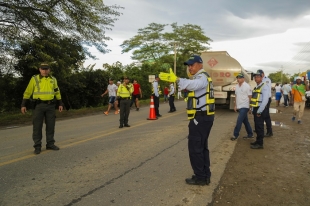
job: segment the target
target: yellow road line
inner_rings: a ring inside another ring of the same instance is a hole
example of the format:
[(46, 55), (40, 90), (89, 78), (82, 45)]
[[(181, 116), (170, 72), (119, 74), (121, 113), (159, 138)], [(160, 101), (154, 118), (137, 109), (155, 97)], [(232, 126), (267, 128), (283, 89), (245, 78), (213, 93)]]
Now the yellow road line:
[[(99, 134), (103, 132), (98, 132), (80, 137), (78, 138), (81, 139), (81, 138), (83, 139), (78, 141), (74, 140), (70, 139), (71, 140), (65, 140), (59, 143), (61, 146), (61, 148), (65, 148), (74, 146), (82, 143), (100, 138), (113, 134), (124, 131), (127, 131), (122, 129), (116, 129), (116, 128), (109, 132), (103, 134)], [(31, 154), (20, 157), (14, 158), (10, 160), (6, 161), (0, 163), (0, 167), (6, 165), (34, 157), (38, 156), (37, 155)], [(136, 128), (137, 127), (148, 124), (149, 123), (154, 121), (156, 120), (144, 120), (137, 123), (129, 128), (128, 129)], [(29, 150), (26, 151), (17, 153), (18, 154), (13, 154), (2, 157), (0, 159), (6, 159), (16, 156), (22, 155), (26, 153), (28, 154), (31, 151)], [(168, 115), (168, 116), (162, 117), (158, 120), (162, 119), (165, 119), (176, 115), (182, 113), (180, 112), (176, 112), (176, 113)], [(67, 141), (74, 141), (76, 142), (66, 144)], [(50, 151), (44, 151), (44, 153), (47, 152), (52, 152)], [(86, 138), (90, 136), (93, 136), (89, 138)]]

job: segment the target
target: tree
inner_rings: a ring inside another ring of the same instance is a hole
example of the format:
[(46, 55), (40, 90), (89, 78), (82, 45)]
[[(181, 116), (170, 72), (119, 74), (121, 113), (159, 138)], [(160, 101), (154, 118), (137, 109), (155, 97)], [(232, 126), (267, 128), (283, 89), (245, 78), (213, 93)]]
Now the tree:
[(183, 62), (193, 53), (199, 53), (199, 51), (208, 50), (209, 41), (213, 41), (208, 37), (204, 33), (200, 26), (189, 24), (179, 26), (175, 23), (171, 24), (172, 32), (163, 32), (168, 24), (161, 24), (151, 23), (146, 27), (138, 30), (138, 34), (128, 40), (125, 40), (121, 45), (123, 53), (133, 51), (132, 59), (140, 61), (149, 64), (152, 60), (152, 66), (159, 70), (167, 70), (174, 67), (174, 52), (176, 52), (177, 70), (177, 76), (185, 76), (186, 72), (184, 68)]
[(133, 54), (132, 59), (142, 61), (153, 60), (157, 61), (160, 57), (168, 53), (170, 51), (169, 50), (165, 44), (165, 42), (163, 38), (163, 33), (162, 33), (165, 28), (166, 24), (162, 24), (152, 23), (146, 27), (138, 30), (138, 34), (128, 40), (125, 40), (121, 45), (122, 49), (123, 47), (122, 53), (125, 53), (133, 50)]
[[(271, 82), (276, 83), (284, 84), (286, 82), (290, 82), (289, 74), (283, 74), (283, 72), (282, 71), (278, 71), (274, 73), (270, 73), (268, 77), (271, 79)], [(282, 74), (282, 79), (281, 77)]]
[[(25, 43), (31, 41), (35, 37), (39, 38), (47, 36), (50, 34), (58, 38), (69, 38), (82, 44), (82, 43), (88, 46), (95, 46), (99, 51), (103, 53), (107, 52), (105, 41), (112, 39), (104, 34), (106, 30), (110, 30), (114, 22), (118, 19), (114, 18), (122, 14), (116, 10), (122, 8), (118, 6), (107, 6), (100, 0), (68, 0), (64, 1), (54, 0), (45, 1), (29, 0), (5, 0), (0, 2), (0, 50), (4, 54), (0, 56), (0, 60), (5, 62), (5, 66), (10, 60), (12, 63), (12, 58), (9, 58), (12, 53), (21, 43)], [(87, 53), (87, 50), (82, 51)]]

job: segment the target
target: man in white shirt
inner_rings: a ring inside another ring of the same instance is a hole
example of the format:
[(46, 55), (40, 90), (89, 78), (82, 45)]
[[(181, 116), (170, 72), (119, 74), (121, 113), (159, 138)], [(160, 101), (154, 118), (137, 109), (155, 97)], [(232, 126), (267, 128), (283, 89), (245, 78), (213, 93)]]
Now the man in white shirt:
[(244, 79), (244, 75), (241, 73), (239, 73), (236, 78), (237, 78), (238, 83), (236, 86), (235, 93), (236, 97), (235, 98), (235, 102), (234, 111), (236, 112), (238, 111), (239, 113), (234, 131), (233, 136), (230, 140), (236, 140), (239, 136), (239, 134), (242, 124), (243, 123), (247, 132), (247, 136), (243, 137), (244, 139), (253, 138), (253, 133), (252, 129), (248, 120), (248, 115), (252, 93), (251, 87), (246, 83)]
[(170, 111), (169, 109), (168, 113), (171, 113), (176, 111), (176, 108), (174, 104), (175, 92), (175, 90), (173, 82), (170, 83), (169, 96), (169, 101)]
[(162, 116), (163, 115), (159, 114), (159, 84), (158, 84), (160, 79), (157, 73), (155, 76), (155, 80), (152, 85), (153, 86), (152, 90), (152, 94), (154, 102), (154, 106), (156, 115), (157, 118)]
[(289, 95), (291, 92), (291, 88), (290, 83), (289, 85), (286, 81), (285, 83), (282, 87), (282, 89), (284, 100), (284, 106), (287, 107), (289, 106)]
[(182, 96), (182, 92), (180, 91), (182, 91), (180, 87), (178, 85), (178, 100), (180, 98), (184, 98)]
[(116, 99), (116, 94), (118, 87), (114, 84), (113, 79), (111, 79), (109, 80), (109, 84), (107, 88), (107, 89), (101, 96), (102, 98), (105, 94), (109, 93), (109, 101), (108, 110), (103, 113), (106, 115), (108, 115), (111, 108), (114, 103), (115, 113), (116, 114), (118, 114), (119, 113), (117, 105), (119, 103), (115, 101)]

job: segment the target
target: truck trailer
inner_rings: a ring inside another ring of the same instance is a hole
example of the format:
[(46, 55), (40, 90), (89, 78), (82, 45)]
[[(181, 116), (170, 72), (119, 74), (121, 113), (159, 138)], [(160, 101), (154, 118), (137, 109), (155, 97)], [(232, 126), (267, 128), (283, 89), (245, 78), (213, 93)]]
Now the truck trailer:
[(235, 88), (237, 84), (236, 75), (241, 72), (244, 76), (246, 82), (251, 86), (252, 90), (256, 85), (255, 81), (253, 79), (253, 72), (247, 72), (241, 65), (238, 61), (229, 55), (227, 51), (204, 51), (200, 54), (203, 61), (203, 65), (204, 69), (211, 77), (213, 82), (214, 88), (215, 104), (220, 105), (225, 105), (229, 106), (229, 109), (234, 109), (235, 93)]

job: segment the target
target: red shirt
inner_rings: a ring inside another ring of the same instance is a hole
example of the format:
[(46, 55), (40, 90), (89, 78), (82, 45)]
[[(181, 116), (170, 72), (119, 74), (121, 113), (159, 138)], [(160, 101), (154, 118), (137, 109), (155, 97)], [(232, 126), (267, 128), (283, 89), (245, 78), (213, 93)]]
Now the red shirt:
[(137, 95), (140, 94), (140, 90), (138, 89), (140, 89), (140, 85), (137, 83), (138, 84), (133, 84), (134, 89), (133, 94), (133, 95)]
[(169, 93), (169, 92), (168, 88), (164, 88), (164, 95), (168, 95)]

